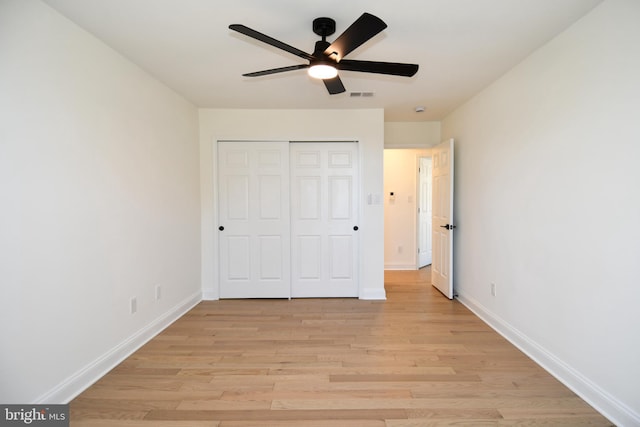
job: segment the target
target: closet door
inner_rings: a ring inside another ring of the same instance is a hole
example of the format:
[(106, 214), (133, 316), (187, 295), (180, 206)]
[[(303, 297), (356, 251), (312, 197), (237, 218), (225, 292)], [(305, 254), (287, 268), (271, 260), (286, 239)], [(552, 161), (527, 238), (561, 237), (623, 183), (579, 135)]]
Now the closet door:
[(358, 297), (358, 187), (358, 144), (353, 142), (337, 143), (319, 143), (292, 143), (290, 147), (291, 183), (292, 285), (292, 297)]
[(218, 149), (219, 251), (220, 298), (289, 298), (291, 294), (290, 281), (290, 257), (289, 142), (228, 142), (218, 141)]

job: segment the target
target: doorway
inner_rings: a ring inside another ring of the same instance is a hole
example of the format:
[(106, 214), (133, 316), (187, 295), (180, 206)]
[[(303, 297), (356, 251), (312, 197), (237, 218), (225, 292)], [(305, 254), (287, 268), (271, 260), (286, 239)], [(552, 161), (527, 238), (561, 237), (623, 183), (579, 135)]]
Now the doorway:
[(430, 263), (431, 247), (431, 233), (429, 223), (431, 219), (431, 179), (431, 153), (429, 148), (389, 148), (384, 150), (384, 266), (386, 270), (415, 270)]

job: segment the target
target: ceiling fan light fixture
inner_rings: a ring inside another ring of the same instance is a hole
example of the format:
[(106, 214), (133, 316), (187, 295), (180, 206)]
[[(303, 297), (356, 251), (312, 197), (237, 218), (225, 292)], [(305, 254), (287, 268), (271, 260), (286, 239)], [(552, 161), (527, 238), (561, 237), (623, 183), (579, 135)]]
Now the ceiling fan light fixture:
[(319, 63), (311, 65), (308, 69), (308, 74), (313, 78), (325, 80), (326, 79), (331, 79), (336, 77), (338, 73), (337, 69), (331, 65), (324, 63)]
[(327, 17), (321, 17), (314, 19), (312, 27), (315, 34), (321, 36), (321, 40), (317, 40), (312, 54), (308, 53), (241, 24), (231, 24), (228, 28), (256, 40), (309, 61), (308, 64), (300, 64), (243, 74), (246, 77), (257, 77), (307, 68), (310, 77), (322, 80), (330, 96), (346, 92), (337, 70), (411, 77), (418, 71), (419, 66), (415, 64), (354, 60), (347, 60), (343, 58), (388, 27), (380, 18), (365, 12), (357, 19), (339, 36), (332, 43), (327, 41), (327, 37), (335, 32), (335, 21)]

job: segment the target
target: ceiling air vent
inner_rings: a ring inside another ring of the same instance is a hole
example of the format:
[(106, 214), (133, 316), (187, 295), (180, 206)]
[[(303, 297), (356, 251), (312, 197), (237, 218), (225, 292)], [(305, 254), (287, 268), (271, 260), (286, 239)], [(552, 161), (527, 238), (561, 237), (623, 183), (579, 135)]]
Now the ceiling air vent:
[(373, 97), (375, 93), (371, 92), (350, 92), (350, 97)]

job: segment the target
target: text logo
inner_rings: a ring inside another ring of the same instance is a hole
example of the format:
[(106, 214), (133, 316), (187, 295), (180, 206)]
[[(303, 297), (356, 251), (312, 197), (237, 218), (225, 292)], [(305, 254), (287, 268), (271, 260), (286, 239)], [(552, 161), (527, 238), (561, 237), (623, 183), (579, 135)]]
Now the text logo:
[(69, 427), (69, 405), (0, 405), (0, 427), (9, 426), (27, 426), (50, 427)]

